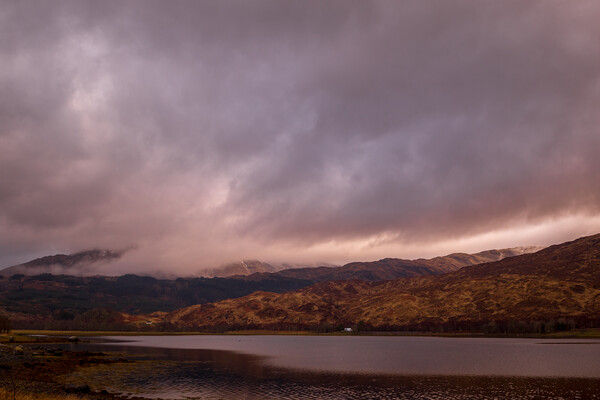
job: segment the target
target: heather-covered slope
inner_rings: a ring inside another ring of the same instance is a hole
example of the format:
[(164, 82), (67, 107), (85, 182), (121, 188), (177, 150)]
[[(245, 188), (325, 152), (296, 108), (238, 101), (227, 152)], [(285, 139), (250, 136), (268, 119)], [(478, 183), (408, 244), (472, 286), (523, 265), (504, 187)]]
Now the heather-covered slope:
[(259, 292), (244, 297), (211, 304), (193, 306), (172, 312), (166, 316), (166, 321), (174, 326), (204, 328), (215, 326), (246, 327), (303, 327), (327, 324), (358, 324), (361, 320), (366, 325), (380, 328), (409, 327), (427, 329), (436, 326), (476, 323), (495, 323), (492, 321), (543, 321), (564, 317), (586, 320), (600, 320), (600, 234), (547, 248), (536, 253), (509, 258), (496, 262), (472, 266), (441, 276), (428, 276), (373, 283), (355, 281), (322, 283), (290, 293), (278, 294)]

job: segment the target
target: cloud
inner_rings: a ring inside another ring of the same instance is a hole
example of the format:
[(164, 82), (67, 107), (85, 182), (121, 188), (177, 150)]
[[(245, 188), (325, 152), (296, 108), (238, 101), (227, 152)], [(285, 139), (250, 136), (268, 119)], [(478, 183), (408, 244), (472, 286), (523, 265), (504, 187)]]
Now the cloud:
[[(245, 2), (59, 2), (48, 5), (26, 2), (5, 2), (0, 7), (0, 175), (0, 263), (5, 266), (39, 255), (101, 247), (120, 248), (135, 246), (119, 267), (135, 271), (175, 270), (188, 273), (236, 258), (295, 260), (346, 261), (350, 257), (403, 256), (418, 248), (429, 253), (446, 248), (445, 243), (479, 243), (477, 237), (521, 228), (529, 233), (551, 221), (598, 217), (600, 201), (599, 120), (596, 110), (600, 100), (599, 6), (591, 0), (568, 5), (555, 1), (486, 3), (470, 1), (436, 2), (257, 1)], [(544, 240), (566, 240), (567, 229)]]

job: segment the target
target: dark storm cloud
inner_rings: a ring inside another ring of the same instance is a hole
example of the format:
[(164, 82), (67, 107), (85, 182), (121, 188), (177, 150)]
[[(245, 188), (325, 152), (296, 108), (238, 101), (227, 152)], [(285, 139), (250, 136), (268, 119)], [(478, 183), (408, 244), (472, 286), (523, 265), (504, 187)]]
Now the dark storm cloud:
[[(599, 6), (593, 2), (404, 2), (293, 1), (209, 2), (4, 2), (0, 8), (0, 251), (2, 264), (17, 262), (30, 255), (97, 247), (123, 248), (136, 245), (127, 268), (187, 270), (240, 257), (300, 258), (312, 246), (379, 239), (396, 243), (398, 252), (406, 242), (434, 243), (574, 216), (596, 217), (599, 211), (600, 133), (596, 108), (600, 101)], [(336, 258), (332, 250), (321, 255)]]
[[(405, 14), (401, 7), (382, 16), (373, 35), (359, 35), (346, 52), (335, 53), (333, 64), (315, 77), (315, 91), (320, 93), (317, 122), (307, 137), (298, 137), (289, 149), (296, 154), (283, 157), (264, 181), (268, 193), (279, 177), (278, 192), (284, 194), (262, 208), (263, 223), (277, 208), (287, 223), (276, 222), (271, 228), (320, 236), (327, 232), (333, 236), (374, 234), (382, 230), (416, 233), (435, 231), (442, 234), (472, 232), (484, 225), (503, 224), (519, 216), (544, 217), (562, 212), (597, 211), (599, 189), (594, 177), (600, 169), (592, 151), (600, 142), (593, 111), (598, 99), (598, 54), (590, 47), (600, 35), (589, 18), (598, 9), (567, 9), (548, 3), (504, 9), (474, 7), (473, 3), (430, 3)], [(259, 202), (264, 188), (253, 179), (245, 181), (256, 190), (254, 198)], [(302, 172), (293, 179), (286, 179), (290, 171), (298, 171), (299, 164), (315, 173)], [(246, 201), (250, 189), (241, 191)], [(339, 179), (330, 179), (333, 168)]]

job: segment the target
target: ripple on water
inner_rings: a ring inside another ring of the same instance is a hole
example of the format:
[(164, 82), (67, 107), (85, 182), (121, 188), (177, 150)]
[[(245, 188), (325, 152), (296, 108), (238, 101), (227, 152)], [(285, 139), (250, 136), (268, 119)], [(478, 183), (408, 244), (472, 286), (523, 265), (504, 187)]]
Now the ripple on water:
[[(212, 361), (187, 361), (139, 361), (131, 363), (100, 365), (82, 369), (64, 378), (70, 383), (86, 383), (96, 390), (104, 389), (126, 396), (140, 396), (158, 399), (346, 399), (387, 399), (470, 400), (491, 399), (506, 400), (563, 399), (600, 399), (600, 380), (581, 378), (540, 378), (461, 376), (391, 376), (323, 373), (260, 367), (259, 373), (221, 366)], [(246, 363), (246, 369), (253, 363)]]

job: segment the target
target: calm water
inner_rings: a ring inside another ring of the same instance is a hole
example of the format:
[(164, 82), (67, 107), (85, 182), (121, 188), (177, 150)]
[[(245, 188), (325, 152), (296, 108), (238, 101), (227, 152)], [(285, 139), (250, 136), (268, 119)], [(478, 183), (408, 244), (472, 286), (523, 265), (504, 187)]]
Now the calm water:
[(84, 368), (66, 378), (70, 382), (88, 384), (97, 390), (105, 388), (114, 393), (166, 399), (315, 399), (319, 398), (350, 399), (600, 399), (600, 340), (567, 340), (407, 337), (329, 336), (207, 336), (165, 336), (109, 337), (105, 339), (121, 342), (95, 345), (77, 344), (77, 348), (125, 353), (138, 362)]

